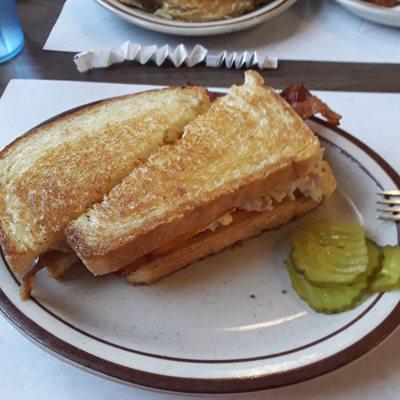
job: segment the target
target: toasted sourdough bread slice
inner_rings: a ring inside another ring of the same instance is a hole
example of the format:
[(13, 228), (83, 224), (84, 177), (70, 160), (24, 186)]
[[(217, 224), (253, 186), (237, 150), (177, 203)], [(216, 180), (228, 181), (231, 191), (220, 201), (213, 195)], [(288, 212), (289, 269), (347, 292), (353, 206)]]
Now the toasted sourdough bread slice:
[[(126, 276), (130, 284), (148, 284), (153, 283), (174, 272), (190, 264), (211, 254), (217, 253), (225, 248), (234, 244), (260, 234), (266, 230), (276, 229), (292, 220), (305, 214), (317, 207), (324, 198), (329, 198), (336, 187), (336, 180), (330, 167), (326, 162), (322, 162), (316, 168), (309, 173), (317, 179), (310, 180), (309, 190), (304, 191), (307, 195), (303, 194), (299, 187), (305, 187), (303, 180), (289, 184), (289, 193), (275, 190), (275, 198), (270, 206), (264, 210), (254, 210), (254, 206), (249, 208), (253, 210), (248, 212), (248, 205), (241, 208), (232, 210), (210, 225), (204, 225), (195, 230), (173, 240), (160, 247), (117, 272), (118, 276)], [(260, 204), (259, 200), (255, 205)], [(313, 182), (318, 182), (317, 186)]]
[(305, 214), (317, 207), (319, 203), (310, 198), (303, 198), (293, 200), (287, 199), (276, 207), (275, 209), (262, 212), (237, 212), (232, 214), (233, 219), (232, 223), (226, 226), (220, 225), (216, 231), (206, 230), (191, 238), (170, 251), (146, 260), (130, 273), (126, 277), (129, 283), (136, 285), (139, 284), (151, 284), (209, 255), (219, 252), (228, 247), (240, 241), (245, 240), (260, 234), (266, 230), (276, 229), (292, 220)]
[(8, 262), (16, 273), (23, 274), (29, 270), (34, 259), (48, 250), (64, 248), (63, 233), (65, 226), (93, 204), (100, 201), (112, 188), (130, 173), (139, 160), (144, 160), (158, 147), (176, 140), (182, 135), (184, 126), (209, 108), (210, 101), (207, 90), (197, 87), (171, 88), (157, 90), (106, 100), (60, 117), (27, 133), (13, 142), (0, 153), (0, 242)]
[(70, 244), (87, 267), (95, 274), (103, 274), (118, 270), (180, 235), (192, 230), (201, 224), (210, 224), (225, 212), (246, 202), (258, 199), (276, 186), (295, 181), (300, 176), (304, 176), (321, 156), (319, 140), (287, 103), (271, 89), (265, 86), (261, 77), (253, 71), (248, 71), (244, 85), (232, 87), (227, 95), (214, 101), (208, 112), (200, 116), (187, 126), (182, 139), (175, 144), (159, 149), (147, 161), (141, 164), (106, 196), (103, 202), (95, 206), (66, 227), (66, 235)]
[[(164, 18), (196, 22), (201, 21), (212, 21), (236, 17), (253, 10), (255, 5), (255, 0), (163, 0), (161, 2), (162, 6), (154, 13)], [(125, 2), (127, 0), (121, 0)]]

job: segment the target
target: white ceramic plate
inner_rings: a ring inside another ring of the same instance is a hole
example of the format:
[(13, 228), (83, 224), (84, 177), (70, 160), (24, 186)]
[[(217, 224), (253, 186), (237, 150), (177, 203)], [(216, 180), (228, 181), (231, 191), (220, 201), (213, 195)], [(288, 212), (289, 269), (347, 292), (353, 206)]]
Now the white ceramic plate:
[(187, 36), (208, 36), (234, 32), (244, 30), (260, 24), (280, 14), (294, 4), (298, 0), (274, 0), (252, 12), (246, 14), (239, 17), (213, 22), (199, 22), (195, 23), (176, 21), (165, 19), (144, 11), (125, 5), (117, 0), (95, 0), (100, 4), (120, 17), (131, 23), (144, 28), (159, 32)]
[[(300, 222), (296, 221), (272, 232), (268, 232), (237, 247), (206, 258), (152, 286), (133, 287), (113, 275), (93, 278), (83, 267), (70, 271), (62, 283), (49, 279), (43, 270), (39, 275), (32, 300), (23, 303), (18, 296), (18, 282), (4, 262), (0, 258), (0, 309), (17, 328), (35, 343), (51, 353), (88, 371), (123, 382), (164, 390), (199, 393), (247, 392), (286, 385), (306, 380), (337, 368), (355, 359), (373, 348), (400, 324), (400, 292), (377, 294), (355, 309), (341, 314), (327, 316), (312, 311), (292, 290), (283, 262), (289, 251), (289, 234)], [(308, 123), (321, 138), (326, 148), (326, 156), (338, 179), (338, 189), (333, 198), (302, 220), (324, 216), (359, 220), (364, 223), (371, 238), (382, 244), (398, 243), (397, 224), (377, 220), (375, 209), (376, 192), (378, 188), (393, 189), (400, 186), (400, 177), (375, 153), (353, 137), (340, 130), (314, 120)]]
[(360, 0), (335, 0), (340, 4), (351, 12), (357, 15), (362, 18), (380, 24), (397, 27), (400, 27), (400, 5), (396, 7), (392, 8), (387, 8), (370, 4)]

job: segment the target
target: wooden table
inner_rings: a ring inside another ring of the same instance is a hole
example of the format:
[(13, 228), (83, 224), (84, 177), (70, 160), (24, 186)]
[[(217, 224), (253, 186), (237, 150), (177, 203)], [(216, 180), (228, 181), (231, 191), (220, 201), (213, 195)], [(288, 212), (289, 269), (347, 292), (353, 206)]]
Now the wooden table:
[[(223, 86), (241, 82), (242, 78), (242, 72), (237, 70), (217, 69), (211, 69), (201, 66), (193, 68), (166, 66), (161, 68), (152, 65), (144, 66), (130, 62), (113, 66), (107, 69), (100, 69), (81, 74), (77, 70), (73, 62), (71, 53), (64, 52), (42, 51), (43, 45), (62, 8), (64, 0), (17, 0), (19, 11), (26, 35), (27, 44), (20, 55), (7, 63), (0, 65), (0, 96), (10, 79), (19, 78), (54, 79), (132, 83), (173, 84), (182, 84), (188, 81), (203, 85), (214, 86)], [(275, 87), (281, 87), (293, 82), (302, 82), (312, 89), (341, 90), (350, 91), (375, 91), (400, 92), (400, 65), (386, 64), (281, 61), (278, 70), (266, 70), (263, 74), (269, 84)]]

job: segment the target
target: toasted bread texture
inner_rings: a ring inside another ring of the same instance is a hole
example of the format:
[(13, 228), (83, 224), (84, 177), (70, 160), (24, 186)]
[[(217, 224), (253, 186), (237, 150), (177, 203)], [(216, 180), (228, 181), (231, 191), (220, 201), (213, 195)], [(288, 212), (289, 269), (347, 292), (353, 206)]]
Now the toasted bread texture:
[(276, 229), (292, 220), (305, 214), (311, 211), (319, 204), (311, 199), (303, 197), (295, 200), (286, 200), (280, 204), (275, 209), (270, 211), (245, 213), (241, 212), (233, 214), (233, 222), (227, 226), (221, 226), (214, 232), (207, 230), (195, 236), (166, 254), (162, 255), (142, 264), (139, 268), (129, 274), (127, 277), (128, 282), (134, 285), (141, 284), (151, 284), (187, 266), (192, 263), (212, 254), (219, 252), (228, 247), (238, 242), (260, 234), (266, 230)]
[(63, 233), (65, 226), (96, 202), (101, 201), (104, 195), (129, 174), (138, 162), (145, 159), (157, 148), (167, 143), (172, 143), (180, 137), (186, 124), (208, 109), (210, 102), (206, 89), (195, 87), (184, 87), (150, 91), (139, 94), (125, 96), (104, 101), (85, 107), (56, 119), (27, 133), (13, 142), (0, 153), (0, 242), (9, 263), (16, 273), (23, 274), (28, 270), (36, 257), (51, 249), (64, 249)]
[(120, 269), (172, 239), (202, 224), (211, 223), (228, 210), (239, 206), (245, 202), (257, 199), (278, 185), (293, 181), (298, 177), (308, 173), (308, 169), (315, 159), (320, 158), (320, 141), (283, 99), (263, 83), (261, 76), (252, 71), (247, 71), (244, 85), (232, 87), (227, 95), (214, 101), (207, 113), (201, 115), (186, 127), (182, 139), (173, 145), (159, 149), (147, 161), (142, 163), (106, 196), (103, 202), (96, 205), (66, 227), (66, 235), (71, 245), (88, 268), (95, 274), (103, 274)]

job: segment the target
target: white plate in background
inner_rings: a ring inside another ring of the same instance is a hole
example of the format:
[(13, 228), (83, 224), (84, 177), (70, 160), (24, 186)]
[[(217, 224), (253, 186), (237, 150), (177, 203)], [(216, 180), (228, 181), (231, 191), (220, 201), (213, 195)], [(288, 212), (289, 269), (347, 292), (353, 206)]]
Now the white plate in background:
[(235, 18), (209, 22), (187, 22), (171, 20), (159, 17), (151, 13), (132, 7), (130, 7), (116, 0), (95, 0), (100, 4), (115, 14), (127, 21), (143, 28), (163, 33), (187, 36), (208, 36), (234, 32), (244, 30), (258, 25), (282, 13), (294, 4), (298, 0), (274, 0), (254, 11)]
[(392, 8), (383, 7), (374, 5), (360, 0), (335, 0), (340, 4), (348, 10), (353, 13), (364, 19), (380, 24), (385, 25), (396, 27), (400, 27), (400, 5)]

